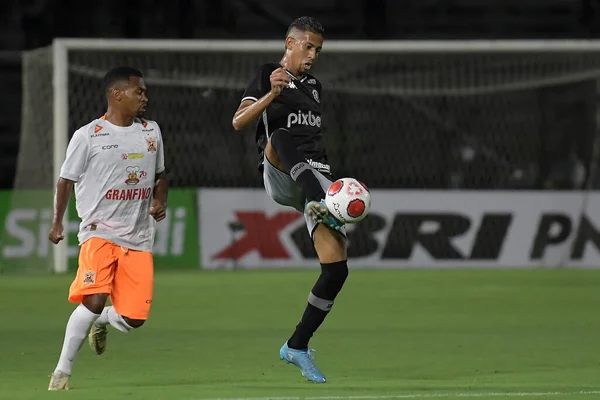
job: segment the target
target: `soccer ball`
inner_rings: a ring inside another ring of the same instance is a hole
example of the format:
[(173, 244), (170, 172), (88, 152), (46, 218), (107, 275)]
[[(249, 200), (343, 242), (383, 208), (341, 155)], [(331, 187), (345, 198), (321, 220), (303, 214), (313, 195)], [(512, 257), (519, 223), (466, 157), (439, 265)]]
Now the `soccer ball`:
[(370, 211), (371, 199), (369, 191), (363, 183), (353, 178), (341, 178), (331, 184), (326, 193), (325, 202), (330, 213), (339, 220), (345, 223), (357, 223), (366, 217)]

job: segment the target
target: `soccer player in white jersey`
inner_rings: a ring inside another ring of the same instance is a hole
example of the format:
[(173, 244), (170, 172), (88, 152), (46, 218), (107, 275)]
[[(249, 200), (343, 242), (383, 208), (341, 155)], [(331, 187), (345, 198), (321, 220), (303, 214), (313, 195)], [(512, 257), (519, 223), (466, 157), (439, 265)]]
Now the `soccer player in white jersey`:
[[(104, 87), (108, 105), (105, 115), (78, 129), (71, 138), (56, 189), (53, 224), (48, 239), (57, 245), (64, 237), (62, 221), (73, 187), (75, 191), (77, 211), (81, 221), (78, 235), (80, 248), (77, 274), (69, 289), (69, 301), (78, 304), (68, 320), (63, 346), (58, 363), (51, 377), (48, 390), (68, 390), (73, 363), (82, 344), (89, 334), (89, 342), (95, 354), (102, 355), (106, 346), (107, 324), (123, 332), (141, 327), (149, 315), (153, 296), (153, 261), (152, 250), (156, 222), (165, 218), (168, 186), (165, 176), (163, 144), (160, 128), (156, 122), (142, 118), (147, 106), (146, 86), (141, 72), (131, 67), (119, 67), (109, 71), (104, 77)], [(113, 306), (105, 307), (109, 296)]]

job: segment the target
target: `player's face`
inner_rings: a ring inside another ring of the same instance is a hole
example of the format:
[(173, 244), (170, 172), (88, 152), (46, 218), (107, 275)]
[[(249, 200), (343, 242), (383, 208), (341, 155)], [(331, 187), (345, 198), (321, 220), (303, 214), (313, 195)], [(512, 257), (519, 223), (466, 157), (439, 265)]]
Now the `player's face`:
[(302, 74), (310, 70), (317, 59), (322, 48), (323, 42), (323, 36), (312, 32), (307, 31), (298, 33), (296, 39), (292, 45), (292, 55), (293, 61), (299, 73)]
[(138, 117), (144, 116), (148, 102), (147, 89), (144, 81), (141, 77), (131, 76), (127, 84), (122, 90), (121, 106), (124, 107), (127, 112)]

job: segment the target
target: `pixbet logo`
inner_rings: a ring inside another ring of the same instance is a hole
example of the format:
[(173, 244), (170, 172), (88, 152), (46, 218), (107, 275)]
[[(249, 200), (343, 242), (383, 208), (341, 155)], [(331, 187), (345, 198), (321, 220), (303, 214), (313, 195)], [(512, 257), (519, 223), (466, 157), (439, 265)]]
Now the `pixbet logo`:
[(299, 110), (298, 113), (289, 113), (287, 121), (287, 127), (289, 128), (293, 125), (300, 125), (321, 127), (321, 117), (313, 115), (311, 111), (307, 113), (303, 113)]

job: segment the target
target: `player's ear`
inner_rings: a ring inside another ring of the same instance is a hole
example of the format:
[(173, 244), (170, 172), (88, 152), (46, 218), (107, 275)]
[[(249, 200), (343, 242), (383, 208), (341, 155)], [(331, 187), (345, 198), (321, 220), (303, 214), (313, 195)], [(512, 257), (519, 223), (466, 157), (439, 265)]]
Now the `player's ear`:
[(111, 93), (114, 99), (118, 101), (121, 101), (122, 97), (122, 95), (121, 91), (117, 88), (113, 88), (112, 90), (111, 88)]
[(293, 46), (295, 42), (295, 38), (291, 36), (287, 36), (285, 44), (286, 44), (286, 50), (292, 50)]

